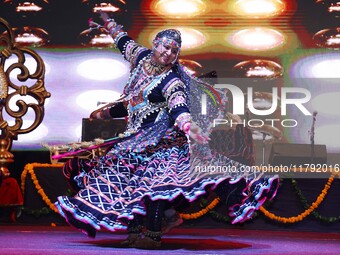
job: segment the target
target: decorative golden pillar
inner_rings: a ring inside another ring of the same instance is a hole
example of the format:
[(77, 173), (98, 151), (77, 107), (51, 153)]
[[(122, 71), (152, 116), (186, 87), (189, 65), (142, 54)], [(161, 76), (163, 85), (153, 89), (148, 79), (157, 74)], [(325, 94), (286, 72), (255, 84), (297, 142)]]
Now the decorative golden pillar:
[[(10, 151), (13, 140), (17, 139), (18, 135), (28, 133), (37, 128), (43, 120), (44, 114), (44, 107), (45, 99), (52, 95), (46, 91), (44, 85), (45, 65), (40, 56), (34, 51), (28, 48), (21, 47), (16, 44), (14, 40), (14, 35), (12, 29), (4, 19), (0, 18), (0, 28), (4, 28), (5, 31), (0, 30), (0, 133), (0, 174), (3, 174), (5, 177), (10, 175), (7, 166), (10, 163), (14, 162), (14, 156)], [(23, 117), (27, 114), (28, 110), (33, 110), (34, 114), (34, 122), (27, 127), (23, 128), (25, 120)], [(27, 56), (36, 64), (35, 70), (30, 71), (27, 65)], [(10, 104), (13, 108), (13, 102), (16, 106), (16, 109), (10, 109)], [(33, 99), (28, 104), (26, 99)], [(12, 120), (13, 123), (9, 124)]]

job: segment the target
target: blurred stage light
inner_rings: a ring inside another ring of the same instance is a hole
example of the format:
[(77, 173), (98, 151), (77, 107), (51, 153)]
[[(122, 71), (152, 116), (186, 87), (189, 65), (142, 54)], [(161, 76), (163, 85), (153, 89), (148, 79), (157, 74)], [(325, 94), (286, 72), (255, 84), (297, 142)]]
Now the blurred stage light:
[(330, 3), (332, 4), (328, 7), (328, 11), (331, 12), (338, 12), (339, 14), (340, 10), (340, 1), (335, 3)]
[(99, 106), (97, 105), (98, 101), (109, 102), (113, 102), (119, 98), (121, 94), (113, 90), (103, 90), (97, 89), (99, 90), (92, 90), (84, 92), (77, 96), (76, 101), (77, 105), (86, 110), (88, 110), (92, 111), (101, 107), (103, 106), (101, 105)]
[(94, 46), (101, 45), (110, 45), (110, 46), (114, 44), (113, 39), (109, 34), (102, 34), (98, 35), (94, 36), (95, 37), (91, 39), (90, 44)]
[(199, 0), (161, 0), (159, 1), (153, 1), (151, 4), (151, 10), (155, 11), (158, 15), (165, 16), (169, 18), (187, 18), (199, 15), (205, 12), (207, 7), (205, 3), (203, 1)]
[(339, 53), (329, 53), (325, 52), (323, 53), (317, 54), (299, 59), (298, 61), (293, 64), (289, 71), (289, 76), (298, 78), (340, 78), (339, 65), (340, 67), (340, 58)]
[(261, 78), (270, 79), (282, 77), (283, 73), (283, 67), (276, 63), (276, 62), (268, 60), (257, 59), (253, 60), (243, 61), (237, 64), (233, 67), (233, 71), (236, 75), (238, 77), (257, 78)]
[(279, 0), (237, 0), (232, 9), (234, 13), (241, 16), (245, 16), (247, 18), (264, 18), (272, 16), (275, 16), (281, 13), (285, 10), (285, 3)]
[(101, 12), (99, 11), (108, 12), (116, 12), (120, 10), (119, 8), (115, 6), (110, 3), (102, 3), (100, 4), (96, 4), (94, 8), (93, 6), (93, 12)]
[(320, 61), (320, 62), (314, 64), (311, 68), (311, 70), (313, 77), (318, 78), (340, 78), (340, 74), (339, 70), (340, 64), (340, 57), (339, 59), (329, 60)]
[(336, 49), (336, 50), (340, 49), (340, 27), (336, 28), (328, 29), (324, 29), (316, 33), (313, 37), (313, 39), (316, 45), (320, 47), (332, 49)]
[(127, 9), (125, 8), (126, 2), (122, 0), (120, 0), (102, 1), (98, 0), (83, 0), (82, 3), (89, 5), (93, 12), (96, 13), (100, 12), (101, 11), (109, 13), (113, 13), (125, 11)]
[(179, 27), (177, 28), (181, 33), (182, 41), (182, 45), (181, 49), (183, 50), (187, 50), (191, 49), (196, 48), (203, 45), (206, 41), (206, 37), (203, 33), (198, 30), (190, 28), (183, 27)]
[(329, 93), (324, 93), (313, 98), (311, 102), (311, 106), (312, 106), (314, 110), (322, 114), (323, 115), (332, 115), (338, 117), (340, 114), (340, 110), (339, 112), (340, 106), (340, 99), (339, 101), (340, 96), (340, 92), (327, 92)]
[(19, 3), (17, 7), (16, 6), (16, 11), (19, 12), (37, 12), (43, 9), (43, 8), (39, 6), (32, 2), (24, 2), (23, 4)]
[(13, 28), (13, 30), (15, 37), (15, 42), (22, 46), (27, 47), (29, 46), (34, 47), (40, 47), (47, 44), (49, 41), (49, 35), (44, 29), (26, 26), (22, 28)]
[(78, 65), (77, 70), (78, 74), (88, 79), (100, 81), (113, 80), (123, 76), (128, 73), (129, 70), (126, 65), (122, 63), (123, 62), (118, 60), (107, 58), (94, 58), (96, 59), (87, 60)]
[(273, 49), (282, 45), (285, 43), (285, 38), (283, 34), (276, 30), (268, 28), (257, 27), (255, 28), (250, 28), (237, 31), (230, 36), (226, 38), (229, 43), (236, 47), (241, 48), (245, 50), (256, 51), (263, 51)]
[(179, 59), (179, 63), (184, 66), (191, 75), (197, 76), (202, 73), (202, 69), (203, 69), (202, 65), (195, 61), (186, 59)]
[(113, 39), (109, 33), (102, 28), (98, 29), (88, 29), (80, 33), (79, 38), (81, 44), (88, 47), (107, 48), (111, 48), (115, 47)]
[(338, 0), (315, 0), (316, 4), (320, 7), (325, 11), (326, 11), (330, 14), (334, 15), (335, 17), (339, 17), (340, 13), (340, 1)]
[(111, 48), (115, 47), (113, 39), (109, 33), (106, 32), (104, 28), (99, 28), (101, 29), (88, 29), (80, 33), (79, 38), (81, 44), (88, 47), (107, 48)]

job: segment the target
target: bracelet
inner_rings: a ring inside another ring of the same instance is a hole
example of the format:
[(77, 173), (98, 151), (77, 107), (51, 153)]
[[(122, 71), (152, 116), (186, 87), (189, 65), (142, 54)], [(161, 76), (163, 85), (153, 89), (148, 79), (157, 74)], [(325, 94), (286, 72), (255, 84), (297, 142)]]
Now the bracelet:
[(127, 32), (121, 31), (115, 36), (115, 38), (113, 40), (115, 45), (117, 45), (119, 40), (123, 37), (127, 35)]
[(190, 113), (185, 112), (181, 114), (176, 118), (175, 122), (175, 126), (176, 124), (182, 131), (183, 129), (183, 127), (185, 123), (190, 122), (191, 122), (191, 117)]
[(105, 28), (109, 31), (110, 31), (116, 27), (117, 25), (117, 23), (113, 21), (106, 21), (104, 25)]

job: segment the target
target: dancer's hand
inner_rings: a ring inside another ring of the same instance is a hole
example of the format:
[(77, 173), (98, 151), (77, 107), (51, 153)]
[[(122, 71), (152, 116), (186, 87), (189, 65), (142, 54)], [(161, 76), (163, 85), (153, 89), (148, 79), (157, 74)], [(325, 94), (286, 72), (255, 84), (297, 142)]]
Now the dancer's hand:
[(188, 135), (190, 132), (190, 128), (191, 124), (192, 123), (188, 122), (184, 124), (183, 127), (183, 132)]
[(202, 132), (202, 129), (194, 123), (192, 123), (188, 122), (183, 125), (183, 131), (193, 139), (197, 143), (202, 144), (206, 144), (210, 140), (209, 136), (208, 136)]

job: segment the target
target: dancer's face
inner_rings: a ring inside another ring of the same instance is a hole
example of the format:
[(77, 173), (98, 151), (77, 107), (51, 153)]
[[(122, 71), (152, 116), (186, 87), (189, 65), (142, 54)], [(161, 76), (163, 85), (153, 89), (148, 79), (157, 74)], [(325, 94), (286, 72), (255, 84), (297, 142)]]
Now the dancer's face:
[(161, 42), (159, 43), (154, 45), (153, 55), (153, 59), (157, 64), (164, 65), (168, 65), (172, 63), (174, 63), (178, 56), (179, 50), (179, 48), (174, 45), (169, 44), (165, 42)]

